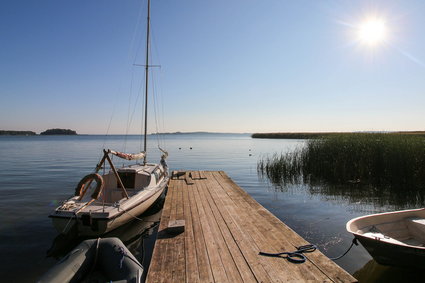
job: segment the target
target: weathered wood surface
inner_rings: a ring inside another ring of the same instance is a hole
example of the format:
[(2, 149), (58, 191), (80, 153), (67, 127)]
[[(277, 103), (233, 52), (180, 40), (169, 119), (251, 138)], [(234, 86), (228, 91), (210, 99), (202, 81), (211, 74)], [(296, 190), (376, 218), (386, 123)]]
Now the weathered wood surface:
[[(235, 183), (223, 172), (187, 172), (183, 174), (180, 170), (178, 178), (171, 178), (152, 258), (146, 282), (278, 282), (301, 281), (344, 282), (357, 282), (354, 278), (319, 251), (304, 254), (308, 260), (301, 264), (294, 264), (283, 258), (268, 257), (259, 255), (259, 251), (274, 253), (285, 251), (294, 251), (299, 246), (308, 244), (305, 240), (259, 204)], [(177, 223), (183, 223), (184, 227), (178, 234), (169, 231)]]

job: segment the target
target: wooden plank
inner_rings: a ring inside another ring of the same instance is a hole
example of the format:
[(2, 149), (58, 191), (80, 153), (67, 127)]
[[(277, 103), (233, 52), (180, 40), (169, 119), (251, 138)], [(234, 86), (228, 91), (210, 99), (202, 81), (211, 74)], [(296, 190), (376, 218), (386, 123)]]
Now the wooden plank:
[(196, 245), (194, 237), (194, 230), (192, 220), (192, 210), (191, 203), (189, 197), (189, 190), (186, 184), (183, 187), (183, 202), (185, 225), (185, 247), (186, 251), (185, 255), (186, 265), (185, 263), (186, 282), (195, 282), (195, 283), (200, 281), (199, 274), (199, 270), (197, 258), (197, 252)]
[[(172, 200), (169, 212), (168, 213), (169, 217), (168, 221), (164, 221), (161, 219), (160, 225), (158, 233), (159, 239), (157, 239), (162, 245), (163, 252), (166, 254), (162, 257), (160, 270), (159, 272), (159, 277), (154, 279), (159, 279), (158, 282), (172, 282), (174, 266), (175, 264), (174, 258), (175, 254), (175, 244), (174, 239), (168, 241), (169, 237), (166, 231), (169, 221), (176, 220), (176, 204), (178, 196), (177, 195), (178, 190), (176, 189), (180, 184), (180, 182), (175, 182), (173, 187), (171, 187), (169, 191), (172, 195)], [(156, 243), (155, 246), (156, 249)]]
[[(258, 281), (271, 282), (281, 282), (282, 276), (280, 275), (278, 270), (283, 267), (280, 266), (276, 260), (279, 258), (267, 258), (258, 255), (260, 248), (258, 245), (258, 235), (247, 229), (247, 223), (246, 225), (247, 218), (242, 215), (247, 213), (241, 211), (235, 203), (225, 195), (223, 191), (212, 176), (207, 173), (207, 177), (210, 183), (211, 191), (215, 189), (215, 193), (218, 194), (221, 202), (222, 211), (225, 219), (229, 221), (228, 224), (231, 228), (233, 235), (238, 241), (240, 248), (244, 253), (245, 258), (253, 269), (254, 275), (257, 277)], [(284, 274), (284, 280), (288, 279), (287, 278), (286, 274)], [(232, 225), (235, 222), (237, 226)]]
[(187, 185), (192, 185), (194, 184), (194, 180), (193, 182), (192, 178), (190, 178), (189, 174), (185, 174), (185, 181)]
[(195, 186), (192, 191), (195, 197), (196, 207), (197, 205), (199, 216), (199, 220), (201, 225), (202, 231), (204, 238), (213, 277), (215, 282), (229, 282), (227, 278), (225, 270), (218, 251), (218, 245), (215, 238), (213, 236), (212, 227), (211, 229), (208, 217), (203, 205), (202, 200), (198, 192), (198, 186)]
[[(152, 257), (158, 259), (151, 261), (149, 269), (147, 278), (146, 282), (158, 282), (162, 281), (161, 279), (166, 277), (162, 271), (165, 267), (165, 260), (169, 255), (167, 250), (167, 246), (168, 242), (162, 240), (158, 237), (155, 243), (154, 249)], [(161, 233), (166, 229), (166, 225), (169, 221), (171, 211), (173, 204), (173, 198), (174, 196), (172, 186), (174, 185), (170, 185), (168, 189), (167, 195), (164, 204), (161, 217), (161, 221), (158, 230), (158, 236), (161, 236)]]
[[(200, 282), (213, 282), (213, 276), (205, 242), (205, 237), (204, 237), (201, 225), (200, 213), (199, 213), (195, 197), (195, 196), (192, 190), (189, 194), (189, 190), (188, 190), (191, 212), (192, 219), (192, 223), (194, 239), (196, 252), (196, 257), (198, 265), (199, 278)], [(191, 186), (191, 190), (195, 189)]]
[(199, 171), (191, 171), (190, 175), (193, 180), (199, 180), (200, 178), (200, 176)]
[[(252, 234), (257, 245), (260, 249), (260, 251), (271, 252), (273, 253), (285, 251), (295, 251), (296, 249), (287, 239), (291, 237), (290, 233), (284, 236), (286, 237), (276, 237), (266, 218), (260, 215), (248, 205), (245, 199), (241, 199), (241, 195), (232, 190), (229, 181), (222, 178), (214, 173), (217, 182), (217, 186), (221, 186), (228, 193), (235, 194), (237, 195), (238, 206), (239, 210), (237, 213), (245, 225), (246, 232)], [(320, 281), (325, 281), (330, 279), (319, 270), (315, 266), (308, 262), (301, 265), (295, 265), (287, 260), (283, 260), (280, 258), (274, 258), (266, 257), (270, 262), (270, 264), (276, 268), (290, 271), (285, 279), (286, 280), (298, 280), (302, 279)], [(232, 199), (232, 196), (228, 194), (227, 197)]]
[[(249, 264), (245, 258), (240, 248), (236, 242), (237, 241), (233, 236), (230, 230), (233, 229), (239, 229), (233, 225), (231, 225), (235, 223), (230, 222), (228, 227), (225, 217), (228, 215), (220, 213), (224, 207), (223, 203), (216, 199), (217, 197), (213, 191), (207, 198), (208, 202), (210, 203), (214, 202), (215, 204), (212, 208), (213, 213), (216, 219), (219, 219), (218, 223), (222, 234), (224, 238), (233, 259), (242, 278), (243, 282), (258, 282), (254, 275)], [(242, 238), (241, 232), (236, 237)], [(266, 274), (263, 275), (268, 279)], [(205, 188), (204, 191), (208, 191)], [(258, 281), (264, 281), (263, 279)]]
[[(294, 264), (282, 258), (267, 257), (259, 255), (259, 251), (272, 252), (291, 251), (307, 242), (258, 203), (236, 184), (223, 172), (194, 172), (179, 172), (181, 179), (170, 181), (169, 189), (164, 207), (157, 240), (147, 278), (147, 282), (278, 282), (301, 281), (344, 282), (355, 282), (354, 278), (325, 256), (319, 251), (305, 254), (309, 261), (302, 264)], [(185, 225), (184, 232), (171, 237), (164, 234), (170, 220), (184, 220)], [(187, 178), (192, 181), (194, 185), (188, 185)]]
[[(174, 248), (173, 266), (172, 277), (172, 282), (185, 282), (185, 272), (186, 268), (185, 263), (186, 265), (185, 258), (185, 233), (182, 233), (176, 236), (173, 236)], [(176, 193), (177, 197), (175, 207), (176, 205), (175, 214), (175, 220), (184, 220), (183, 200), (183, 192), (184, 182), (180, 182), (178, 187), (176, 188), (177, 192)]]
[[(275, 216), (259, 204), (250, 196), (229, 178), (224, 172), (220, 171), (219, 173), (223, 178), (227, 180), (234, 190), (240, 193), (245, 198), (247, 203), (249, 203), (251, 210), (255, 210), (267, 218), (267, 221), (261, 222), (264, 224), (270, 223), (270, 233), (276, 237), (281, 238), (285, 237), (291, 241), (293, 247), (310, 244), (289, 227), (282, 222)], [(349, 273), (344, 270), (318, 250), (317, 252), (305, 254), (308, 260), (319, 269), (323, 273), (337, 282), (350, 282), (354, 279)]]
[(200, 180), (201, 179), (207, 179), (207, 178), (204, 171), (199, 171)]
[(213, 236), (216, 241), (220, 253), (221, 263), (222, 261), (229, 282), (243, 282), (242, 278), (235, 263), (231, 253), (228, 246), (225, 241), (221, 230), (219, 222), (223, 221), (220, 215), (214, 214), (213, 210), (218, 210), (214, 202), (210, 200), (209, 190), (205, 186), (205, 182), (198, 182), (202, 186), (197, 186), (199, 194), (208, 218)]
[[(237, 203), (235, 214), (239, 216), (239, 220), (243, 225), (245, 232), (251, 234), (252, 237), (258, 248), (258, 252), (266, 248), (273, 247), (277, 244), (270, 240), (270, 235), (261, 233), (260, 228), (264, 219), (258, 219), (255, 214), (255, 211), (246, 208), (245, 204), (245, 200), (238, 194), (234, 194), (233, 199)], [(290, 263), (279, 258), (265, 258), (268, 264), (272, 266), (273, 270), (277, 270), (282, 269), (291, 271), (283, 278), (285, 281), (290, 280), (295, 280), (301, 278), (303, 278), (298, 268), (292, 270), (294, 265)], [(226, 185), (224, 179), (216, 179), (216, 186), (224, 190), (224, 198), (232, 199), (229, 195), (228, 192), (235, 193), (231, 191), (226, 191)], [(280, 275), (276, 274), (274, 275), (277, 277)], [(306, 278), (309, 279), (315, 279), (313, 278)], [(218, 176), (214, 176), (213, 178)]]
[[(262, 215), (257, 213), (255, 209), (257, 207), (250, 207), (246, 201), (240, 201), (241, 205), (252, 212), (251, 215), (251, 220), (257, 224), (256, 228), (268, 242), (268, 246), (264, 246), (264, 251), (269, 252), (273, 252), (292, 251), (296, 250), (296, 246), (300, 246), (302, 244), (295, 244), (290, 242), (293, 237), (292, 233), (279, 234), (270, 223), (267, 218), (270, 215)], [(304, 278), (308, 280), (319, 280), (317, 281), (329, 280), (329, 278), (312, 264), (309, 261), (303, 264), (298, 266), (292, 273), (294, 276), (296, 273), (298, 278)], [(227, 184), (223, 179), (219, 179), (224, 188), (228, 187), (231, 183)], [(294, 266), (290, 264), (287, 268), (291, 268)], [(257, 202), (257, 206), (260, 207), (258, 203)]]

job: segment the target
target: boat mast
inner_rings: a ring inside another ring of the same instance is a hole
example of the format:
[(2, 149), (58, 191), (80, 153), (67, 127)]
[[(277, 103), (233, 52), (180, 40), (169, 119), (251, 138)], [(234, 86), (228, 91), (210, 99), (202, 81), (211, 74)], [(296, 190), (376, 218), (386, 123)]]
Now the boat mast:
[(148, 96), (148, 77), (149, 63), (149, 59), (150, 29), (150, 0), (148, 0), (147, 17), (147, 24), (146, 45), (146, 50), (145, 81), (145, 110), (144, 137), (144, 150), (145, 154), (143, 164), (146, 165), (147, 141), (147, 124)]

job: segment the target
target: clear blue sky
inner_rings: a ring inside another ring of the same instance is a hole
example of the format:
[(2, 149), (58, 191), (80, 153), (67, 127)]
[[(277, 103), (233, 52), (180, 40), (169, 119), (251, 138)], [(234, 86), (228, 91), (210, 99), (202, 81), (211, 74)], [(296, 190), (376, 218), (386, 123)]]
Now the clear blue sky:
[[(181, 0), (152, 0), (153, 64), (160, 64), (162, 68), (153, 70), (154, 75), (160, 131), (272, 132), (317, 131), (425, 130), (425, 0), (344, 1), (222, 0), (209, 1)], [(134, 114), (128, 133), (140, 133), (140, 106), (133, 110), (138, 88), (143, 77), (143, 67), (132, 67), (133, 63), (143, 64), (146, 0), (64, 0), (1, 0), (0, 5), (0, 129), (42, 131), (49, 128), (71, 128), (79, 133), (105, 134), (112, 116), (109, 133), (118, 134), (127, 132), (128, 116)], [(372, 47), (358, 42), (358, 27), (371, 15), (384, 19), (387, 32), (384, 42)], [(152, 122), (149, 132), (157, 130)]]

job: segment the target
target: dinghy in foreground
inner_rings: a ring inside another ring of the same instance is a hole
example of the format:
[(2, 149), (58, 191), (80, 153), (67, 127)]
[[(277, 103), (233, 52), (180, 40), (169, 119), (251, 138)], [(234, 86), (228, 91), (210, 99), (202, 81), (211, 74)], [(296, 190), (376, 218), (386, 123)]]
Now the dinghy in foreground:
[(359, 217), (351, 220), (346, 224), (347, 231), (353, 234), (355, 238), (359, 240), (373, 258), (380, 264), (425, 269), (425, 208), (421, 209), (408, 210), (376, 214)]
[(82, 281), (87, 282), (140, 282), (143, 272), (143, 267), (118, 238), (101, 238), (97, 239), (87, 240), (81, 243), (46, 273), (38, 282), (62, 283), (63, 282), (78, 282)]

